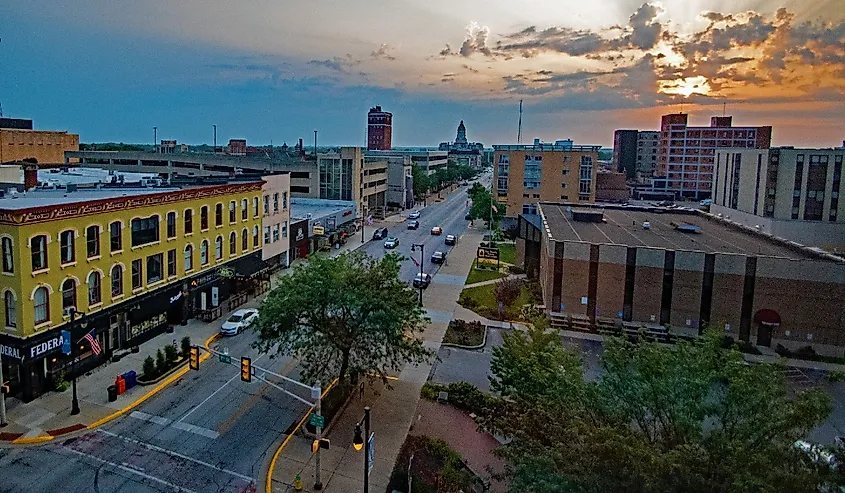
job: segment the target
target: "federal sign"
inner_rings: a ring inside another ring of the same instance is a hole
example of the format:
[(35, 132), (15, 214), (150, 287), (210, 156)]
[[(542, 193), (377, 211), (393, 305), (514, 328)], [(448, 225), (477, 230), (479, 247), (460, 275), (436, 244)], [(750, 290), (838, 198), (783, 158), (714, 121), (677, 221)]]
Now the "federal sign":
[(479, 247), (477, 251), (477, 257), (480, 259), (488, 260), (492, 260), (499, 261), (499, 248)]
[(311, 425), (322, 429), (324, 427), (325, 421), (324, 423), (324, 419), (323, 415), (311, 414), (310, 419), (309, 421)]
[(19, 361), (23, 361), (22, 354), (20, 348), (0, 344), (0, 356), (11, 358), (15, 359)]
[(62, 348), (64, 341), (64, 337), (60, 334), (29, 348), (29, 358), (34, 358), (47, 355), (56, 352)]

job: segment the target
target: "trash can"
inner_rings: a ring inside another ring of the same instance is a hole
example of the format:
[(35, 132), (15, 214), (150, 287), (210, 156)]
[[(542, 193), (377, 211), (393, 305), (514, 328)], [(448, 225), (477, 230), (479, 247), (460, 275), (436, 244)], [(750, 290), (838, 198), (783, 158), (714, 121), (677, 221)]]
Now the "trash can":
[(126, 390), (126, 383), (122, 376), (118, 376), (115, 382), (118, 392), (118, 394), (123, 394)]
[(117, 400), (118, 394), (118, 388), (114, 385), (112, 385), (107, 387), (108, 395), (108, 401), (110, 402), (114, 402)]
[(126, 390), (133, 388), (136, 384), (137, 377), (136, 376), (136, 372), (133, 370), (125, 373), (120, 376), (125, 380), (125, 384)]

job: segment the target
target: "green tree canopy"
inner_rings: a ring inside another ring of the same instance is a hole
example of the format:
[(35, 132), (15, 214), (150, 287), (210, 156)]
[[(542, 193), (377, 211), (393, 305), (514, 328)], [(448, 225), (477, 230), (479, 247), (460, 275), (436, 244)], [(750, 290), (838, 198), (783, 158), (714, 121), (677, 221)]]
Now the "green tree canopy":
[(431, 187), (431, 179), (427, 174), (425, 170), (419, 166), (413, 165), (412, 168), (412, 172), (413, 186), (415, 199), (420, 200), (427, 194)]
[[(468, 193), (473, 202), (469, 213), (472, 220), (481, 219), (489, 223), (491, 216), (491, 211), (494, 223), (501, 220), (505, 215), (506, 205), (498, 202), (494, 204), (490, 191), (476, 182)], [(496, 210), (491, 209), (495, 204)]]
[(502, 396), (485, 412), (484, 426), (513, 440), (499, 451), (508, 462), (512, 476), (511, 491), (544, 493), (571, 492), (821, 492), (830, 468), (811, 461), (792, 445), (826, 417), (831, 409), (828, 396), (814, 388), (791, 396), (781, 370), (771, 365), (747, 365), (738, 351), (720, 349), (721, 336), (711, 333), (696, 342), (680, 342), (673, 347), (654, 343), (633, 344), (622, 340), (607, 340), (601, 363), (602, 375), (595, 381), (585, 380), (580, 356), (562, 346), (559, 335), (534, 328), (527, 333), (516, 332), (504, 335), (504, 344), (493, 352), (491, 388)]
[(266, 353), (274, 348), (278, 354), (289, 355), (299, 360), (304, 378), (309, 381), (329, 382), (335, 378), (355, 377), (364, 374), (385, 378), (388, 372), (398, 370), (407, 362), (417, 363), (429, 360), (433, 356), (416, 336), (422, 332), (426, 321), (423, 309), (418, 306), (417, 292), (399, 278), (401, 256), (389, 254), (377, 260), (359, 251), (332, 258), (313, 257), (306, 266), (296, 267), (292, 274), (283, 277), (261, 305), (256, 331), (258, 335), (257, 347)]

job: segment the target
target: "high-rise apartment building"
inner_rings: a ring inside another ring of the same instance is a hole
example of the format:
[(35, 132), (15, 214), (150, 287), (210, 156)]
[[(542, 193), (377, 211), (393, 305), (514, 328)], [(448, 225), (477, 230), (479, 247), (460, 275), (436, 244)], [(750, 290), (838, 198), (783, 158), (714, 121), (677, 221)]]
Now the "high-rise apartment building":
[(657, 167), (657, 162), (659, 143), (659, 132), (655, 131), (621, 130), (615, 130), (614, 137), (613, 160), (618, 172), (625, 174), (628, 181), (643, 184), (650, 183)]
[(637, 150), (638, 130), (616, 130), (614, 133), (613, 158), (613, 162), (616, 167), (617, 172), (625, 173), (627, 179), (631, 180), (635, 179)]
[(494, 184), (498, 201), (507, 205), (506, 214), (511, 217), (520, 214), (536, 214), (538, 203), (542, 201), (595, 202), (595, 185), (599, 146), (573, 145), (572, 140), (563, 140), (553, 143), (542, 143), (537, 138), (532, 145), (494, 145)]
[(666, 177), (666, 190), (680, 197), (701, 198), (710, 198), (712, 185), (716, 148), (738, 148), (761, 149), (769, 148), (772, 134), (772, 126), (746, 127), (732, 127), (732, 116), (712, 117), (709, 127), (698, 127), (688, 126), (688, 115), (681, 113), (662, 116), (661, 121), (657, 174)]
[(382, 110), (381, 106), (375, 106), (368, 111), (368, 123), (367, 150), (390, 150), (392, 146), (392, 113), (388, 112)]
[(660, 132), (656, 131), (639, 131), (637, 137), (636, 166), (635, 164), (636, 176), (637, 183), (650, 183), (657, 169), (659, 145), (659, 138)]

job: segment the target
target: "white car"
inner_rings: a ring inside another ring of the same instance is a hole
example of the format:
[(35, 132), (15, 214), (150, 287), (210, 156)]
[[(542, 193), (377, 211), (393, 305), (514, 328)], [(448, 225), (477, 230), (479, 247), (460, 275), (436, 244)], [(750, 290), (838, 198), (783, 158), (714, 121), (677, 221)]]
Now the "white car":
[(399, 244), (399, 242), (398, 238), (392, 237), (388, 237), (384, 243), (383, 246), (387, 249), (392, 249), (396, 248)]
[(421, 215), (420, 212), (415, 210), (408, 214), (408, 219), (419, 219)]
[(246, 309), (240, 309), (233, 313), (222, 325), (220, 331), (221, 335), (232, 336), (238, 334), (251, 326), (258, 318), (259, 313), (257, 309), (250, 308)]

